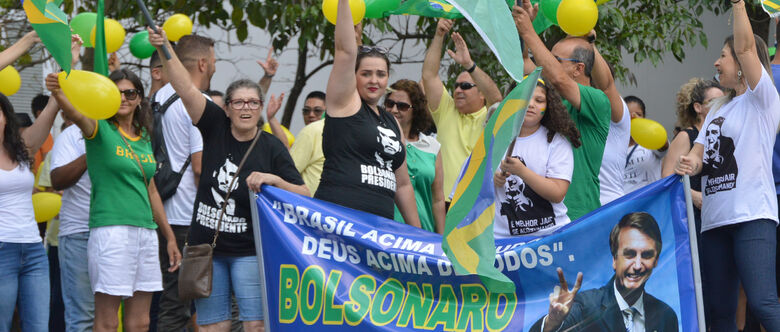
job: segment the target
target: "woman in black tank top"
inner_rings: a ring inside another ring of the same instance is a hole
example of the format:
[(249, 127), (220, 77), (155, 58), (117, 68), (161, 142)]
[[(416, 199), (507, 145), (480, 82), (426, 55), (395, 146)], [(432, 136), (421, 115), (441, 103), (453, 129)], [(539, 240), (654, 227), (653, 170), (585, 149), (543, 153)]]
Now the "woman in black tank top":
[(348, 207), (393, 219), (395, 202), (408, 224), (420, 227), (415, 198), (405, 162), (404, 144), (398, 124), (393, 116), (378, 105), (388, 85), (390, 64), (386, 54), (388, 50), (377, 47), (358, 47), (357, 42), (362, 36), (361, 30), (352, 26), (352, 14), (347, 0), (339, 0), (335, 38), (335, 50), (333, 67), (328, 81), (326, 102), (327, 110), (323, 132), (322, 148), (325, 159), (319, 187), (314, 197)]

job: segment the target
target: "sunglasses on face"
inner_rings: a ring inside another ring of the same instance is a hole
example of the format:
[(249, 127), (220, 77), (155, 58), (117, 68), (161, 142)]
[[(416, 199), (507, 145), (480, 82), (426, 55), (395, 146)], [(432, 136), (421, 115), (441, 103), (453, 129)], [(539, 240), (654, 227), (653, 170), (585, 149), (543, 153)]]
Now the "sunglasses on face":
[(136, 89), (129, 89), (127, 90), (121, 90), (120, 93), (124, 95), (127, 101), (132, 101), (136, 99), (137, 99), (140, 94), (140, 91)]
[(384, 47), (378, 46), (360, 46), (359, 49), (359, 53), (371, 53), (373, 52), (385, 55), (388, 53), (388, 49)]
[(397, 107), (399, 111), (403, 112), (408, 111), (411, 107), (411, 105), (407, 103), (395, 101), (391, 99), (387, 98), (384, 103), (387, 110), (391, 110), (393, 107)]
[(305, 115), (312, 113), (316, 114), (317, 115), (322, 114), (325, 110), (321, 108), (311, 108), (305, 107), (302, 109), (302, 113)]
[(468, 90), (476, 86), (476, 84), (468, 82), (457, 82), (454, 84), (455, 88), (459, 88), (462, 90)]
[(234, 109), (243, 109), (246, 105), (250, 109), (254, 110), (259, 109), (262, 105), (262, 101), (255, 99), (246, 100), (240, 99), (236, 99), (234, 100), (230, 100), (228, 104)]
[(557, 61), (558, 59), (558, 62), (568, 61), (576, 63), (582, 63), (582, 61), (577, 59), (569, 58), (563, 58), (556, 56), (555, 57)]

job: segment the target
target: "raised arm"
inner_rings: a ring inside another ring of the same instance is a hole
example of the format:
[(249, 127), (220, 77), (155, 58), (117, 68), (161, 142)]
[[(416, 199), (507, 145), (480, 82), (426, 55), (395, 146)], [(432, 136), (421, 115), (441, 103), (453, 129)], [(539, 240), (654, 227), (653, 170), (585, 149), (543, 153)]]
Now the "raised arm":
[[(203, 95), (193, 83), (189, 73), (180, 61), (171, 46), (163, 29), (157, 27), (159, 33), (155, 33), (151, 28), (147, 28), (149, 35), (149, 40), (152, 45), (156, 47), (162, 63), (172, 86), (181, 99), (194, 125), (198, 123), (204, 111), (206, 103), (206, 99)], [(170, 60), (166, 59), (162, 50), (163, 47), (167, 48), (171, 56)]]
[(733, 26), (734, 42), (734, 50), (740, 64), (742, 72), (747, 81), (750, 89), (754, 89), (760, 80), (762, 73), (762, 65), (756, 51), (756, 43), (753, 32), (746, 10), (744, 0), (741, 0), (735, 3), (732, 0), (733, 8), (734, 22)]
[(422, 86), (426, 96), (429, 109), (433, 110), (437, 109), (441, 100), (442, 93), (446, 93), (444, 90), (443, 84), (439, 76), (444, 37), (452, 27), (453, 21), (446, 19), (439, 19), (434, 37), (428, 48), (424, 61), (422, 69)]
[(337, 21), (335, 29), (335, 46), (333, 67), (327, 84), (326, 93), (328, 97), (326, 101), (327, 114), (332, 117), (347, 117), (357, 113), (361, 106), (361, 101), (357, 91), (356, 83), (355, 70), (358, 49), (356, 41), (351, 10), (349, 6), (349, 0), (339, 0), (338, 6)]
[(264, 76), (260, 79), (259, 84), (264, 98), (267, 95), (273, 78), (277, 71), (279, 64), (273, 56), (274, 48), (270, 46), (266, 61), (257, 60), (256, 62), (263, 68), (264, 72)]
[(32, 31), (26, 34), (15, 43), (11, 46), (1, 52), (0, 53), (0, 70), (4, 69), (6, 66), (10, 65), (20, 57), (32, 47), (36, 42), (40, 41), (36, 32)]
[(277, 99), (273, 94), (268, 101), (266, 109), (267, 115), (266, 113), (267, 119), (273, 135), (279, 139), (283, 143), (285, 147), (289, 149), (290, 145), (287, 139), (286, 135), (281, 126), (280, 122), (275, 117), (276, 114), (281, 107), (282, 101), (284, 97), (284, 93), (282, 93)]
[(594, 45), (593, 47), (595, 58), (592, 74), (593, 81), (597, 88), (601, 89), (607, 96), (610, 102), (611, 108), (611, 121), (616, 124), (622, 120), (624, 113), (624, 107), (622, 98), (614, 83), (614, 79), (611, 71), (607, 63)]
[(580, 96), (578, 84), (565, 72), (563, 67), (547, 48), (540, 38), (535, 32), (532, 25), (531, 16), (527, 7), (530, 7), (528, 0), (523, 0), (524, 6), (513, 6), (513, 15), (517, 29), (521, 37), (533, 54), (537, 65), (543, 67), (543, 72), (544, 79), (554, 86), (564, 99), (568, 100), (571, 105), (577, 109), (580, 109)]
[(26, 145), (30, 155), (34, 155), (41, 146), (48, 136), (58, 111), (59, 111), (59, 107), (55, 98), (49, 98), (49, 101), (40, 115), (34, 122), (32, 126), (21, 132), (21, 135)]
[(465, 41), (459, 33), (456, 32), (451, 35), (457, 51), (447, 50), (448, 54), (460, 65), (465, 69), (469, 69), (473, 67), (474, 69), (470, 74), (480, 92), (485, 96), (488, 106), (502, 101), (503, 98), (500, 91), (494, 81), (480, 68), (476, 64), (472, 59)]

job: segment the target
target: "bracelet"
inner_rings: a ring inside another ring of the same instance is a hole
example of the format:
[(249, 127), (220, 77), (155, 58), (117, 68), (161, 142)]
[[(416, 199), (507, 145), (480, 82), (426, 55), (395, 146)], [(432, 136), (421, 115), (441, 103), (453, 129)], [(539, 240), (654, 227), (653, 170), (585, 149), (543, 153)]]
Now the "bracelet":
[(733, 4), (736, 4), (742, 1), (743, 0), (739, 0), (733, 1), (735, 0), (731, 0), (729, 1)]
[(470, 68), (466, 69), (466, 72), (471, 73), (475, 70), (477, 66), (476, 62), (474, 62), (472, 66)]
[(272, 75), (264, 74), (264, 77), (267, 78), (272, 78), (276, 75)]

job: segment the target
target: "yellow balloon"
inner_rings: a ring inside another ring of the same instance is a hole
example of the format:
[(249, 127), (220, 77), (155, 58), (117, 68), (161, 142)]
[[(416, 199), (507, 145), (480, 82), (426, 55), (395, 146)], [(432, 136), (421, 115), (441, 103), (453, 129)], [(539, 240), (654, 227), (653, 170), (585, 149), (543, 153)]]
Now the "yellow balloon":
[(81, 113), (89, 118), (97, 120), (111, 118), (118, 110), (121, 103), (121, 98), (119, 90), (115, 83), (106, 77), (93, 72), (78, 70), (72, 70), (68, 77), (63, 71), (59, 73), (58, 77), (61, 88), (72, 105)]
[[(366, 8), (364, 0), (349, 0), (349, 7), (350, 5), (353, 21), (353, 25), (357, 25), (363, 18), (365, 14)], [(335, 25), (337, 20), (338, 0), (324, 0), (322, 6), (322, 10), (327, 20), (331, 23)]]
[(21, 78), (18, 72), (12, 65), (7, 65), (4, 69), (0, 70), (0, 93), (9, 96), (15, 94), (20, 89), (21, 83)]
[(170, 41), (177, 41), (183, 36), (192, 34), (193, 27), (193, 23), (189, 17), (183, 14), (174, 14), (165, 21), (163, 25), (163, 29), (166, 33), (167, 36)]
[[(126, 31), (118, 21), (107, 17), (104, 21), (104, 25), (106, 44), (106, 53), (113, 53), (119, 50), (124, 42), (126, 35)], [(96, 33), (96, 25), (92, 30), (90, 38), (92, 45), (95, 45)]]
[[(285, 127), (281, 126), (285, 134), (288, 141), (288, 145), (291, 146), (294, 142), (295, 138), (293, 134)], [(272, 131), (270, 126), (268, 122), (267, 122), (263, 125), (263, 129), (265, 132), (272, 133)]]
[(32, 202), (36, 221), (40, 223), (51, 220), (59, 213), (62, 202), (61, 201), (61, 196), (57, 194), (48, 192), (40, 192), (32, 195)]
[(651, 150), (656, 150), (662, 148), (667, 142), (667, 132), (661, 124), (653, 120), (642, 118), (636, 118), (631, 121), (631, 136), (637, 144)]
[(572, 36), (582, 36), (590, 32), (596, 25), (598, 18), (598, 8), (596, 4), (593, 0), (562, 0), (557, 11), (557, 16), (559, 25), (563, 31)]

